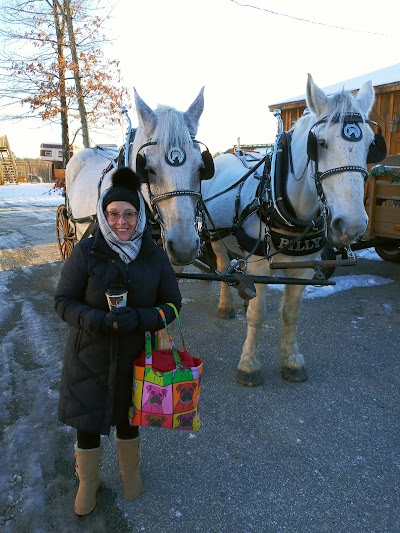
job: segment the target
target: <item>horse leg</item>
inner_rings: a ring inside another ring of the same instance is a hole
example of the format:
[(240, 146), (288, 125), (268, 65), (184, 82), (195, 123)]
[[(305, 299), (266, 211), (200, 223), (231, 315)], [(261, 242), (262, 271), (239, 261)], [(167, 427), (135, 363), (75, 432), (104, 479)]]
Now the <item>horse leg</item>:
[[(234, 299), (230, 288), (227, 283), (221, 282), (220, 295), (217, 316), (223, 319), (231, 319), (235, 318)], [(211, 244), (216, 257), (218, 272), (225, 273), (229, 265), (229, 258), (226, 249), (220, 241), (216, 241)]]
[(257, 284), (257, 295), (248, 302), (247, 315), (247, 334), (240, 359), (237, 369), (237, 375), (236, 379), (239, 384), (247, 386), (256, 386), (261, 385), (263, 381), (261, 375), (261, 364), (258, 347), (260, 332), (265, 319), (266, 312), (265, 297), (266, 286), (262, 284)]
[(304, 364), (304, 357), (299, 351), (297, 341), (297, 326), (299, 318), (303, 292), (306, 286), (298, 285), (286, 285), (280, 309), (282, 326), (280, 346), (280, 355), (282, 366), (282, 378), (288, 381), (297, 383), (305, 381), (308, 379)]

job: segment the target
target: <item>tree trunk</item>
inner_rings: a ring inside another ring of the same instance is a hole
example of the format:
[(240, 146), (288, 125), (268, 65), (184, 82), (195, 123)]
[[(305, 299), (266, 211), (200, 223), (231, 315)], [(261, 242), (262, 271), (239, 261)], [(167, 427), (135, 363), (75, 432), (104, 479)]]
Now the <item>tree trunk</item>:
[(86, 109), (84, 96), (83, 94), (80, 77), (80, 72), (76, 44), (71, 13), (71, 9), (70, 0), (64, 0), (65, 14), (72, 60), (74, 63), (74, 79), (77, 96), (79, 112), (82, 129), (82, 138), (84, 147), (86, 148), (90, 147), (90, 143)]
[(53, 2), (53, 11), (57, 40), (58, 69), (59, 83), (59, 88), (60, 94), (59, 98), (60, 102), (60, 112), (63, 159), (63, 168), (65, 168), (70, 158), (69, 127), (68, 120), (68, 108), (66, 92), (65, 65), (64, 48), (63, 48), (65, 29), (65, 24), (62, 18), (60, 20), (60, 15), (57, 9), (58, 2)]

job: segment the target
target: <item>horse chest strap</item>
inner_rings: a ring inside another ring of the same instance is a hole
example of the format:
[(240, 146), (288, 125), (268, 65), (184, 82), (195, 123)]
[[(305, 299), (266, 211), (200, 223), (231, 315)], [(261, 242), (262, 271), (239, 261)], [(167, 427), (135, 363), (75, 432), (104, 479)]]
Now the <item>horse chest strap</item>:
[[(313, 233), (309, 233), (300, 239), (296, 239), (296, 236), (291, 236), (271, 229), (270, 232), (272, 243), (277, 251), (284, 248), (284, 254), (290, 256), (304, 256), (321, 251), (324, 246), (325, 240), (325, 230), (323, 229)], [(289, 242), (294, 241), (292, 245)]]

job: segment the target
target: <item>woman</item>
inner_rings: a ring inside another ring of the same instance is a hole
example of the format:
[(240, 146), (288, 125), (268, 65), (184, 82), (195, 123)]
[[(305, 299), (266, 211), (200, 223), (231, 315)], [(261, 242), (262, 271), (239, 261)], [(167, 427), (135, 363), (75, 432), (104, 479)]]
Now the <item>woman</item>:
[[(140, 440), (138, 428), (128, 425), (128, 411), (132, 393), (133, 361), (144, 349), (144, 332), (162, 330), (163, 323), (156, 306), (163, 310), (169, 324), (175, 317), (174, 310), (166, 303), (172, 303), (180, 311), (181, 297), (175, 274), (164, 251), (153, 242), (150, 228), (146, 224), (145, 204), (139, 189), (139, 179), (133, 171), (123, 167), (113, 174), (112, 186), (101, 195), (97, 208), (98, 229), (94, 237), (80, 241), (63, 267), (55, 296), (55, 311), (71, 327), (67, 341), (61, 380), (58, 420), (77, 429), (77, 442), (75, 446), (76, 468), (80, 482), (75, 501), (75, 512), (79, 515), (89, 514), (96, 506), (96, 494), (99, 487), (100, 435), (109, 435), (111, 426), (116, 426), (116, 442), (124, 497), (130, 501), (140, 495), (142, 483), (140, 473)], [(127, 306), (109, 312), (105, 291), (115, 285), (123, 286), (127, 291)]]

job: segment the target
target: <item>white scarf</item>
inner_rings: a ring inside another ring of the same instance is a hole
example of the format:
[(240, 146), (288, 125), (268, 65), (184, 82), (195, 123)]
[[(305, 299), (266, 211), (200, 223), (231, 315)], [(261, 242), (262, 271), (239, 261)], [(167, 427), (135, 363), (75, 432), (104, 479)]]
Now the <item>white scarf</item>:
[(136, 227), (130, 240), (126, 241), (122, 241), (110, 227), (103, 209), (103, 200), (105, 196), (110, 189), (106, 189), (102, 194), (97, 205), (97, 218), (100, 230), (102, 233), (109, 247), (118, 254), (122, 261), (127, 264), (136, 259), (141, 247), (143, 233), (146, 227), (146, 218), (144, 201), (140, 192), (137, 193), (139, 198), (140, 206)]

